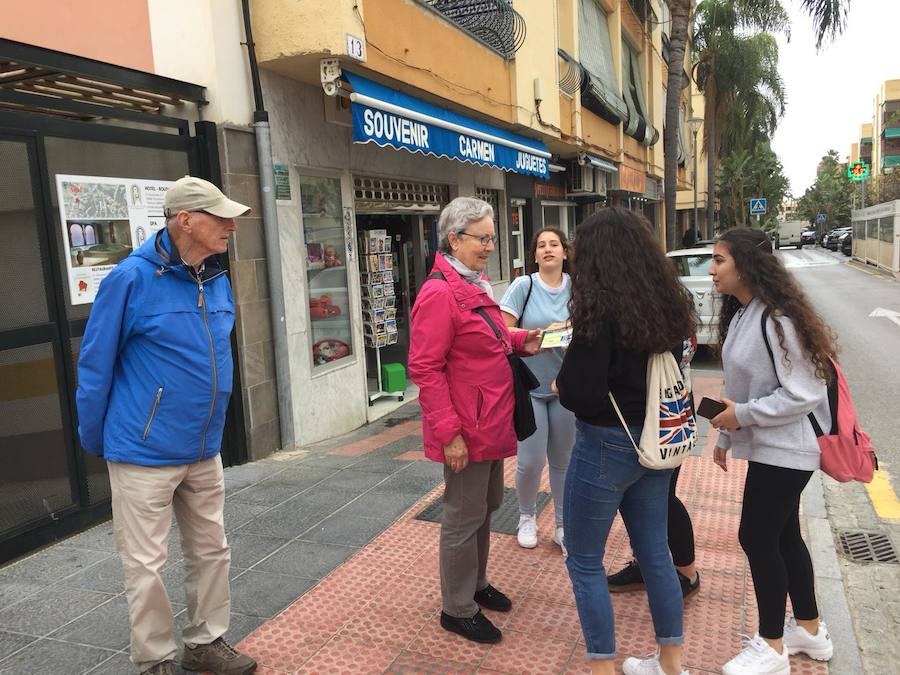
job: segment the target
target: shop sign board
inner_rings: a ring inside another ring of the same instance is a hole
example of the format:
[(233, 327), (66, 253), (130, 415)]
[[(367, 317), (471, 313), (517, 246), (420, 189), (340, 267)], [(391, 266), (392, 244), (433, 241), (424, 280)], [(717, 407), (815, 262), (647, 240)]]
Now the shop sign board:
[(351, 95), (354, 142), (375, 144), (487, 166), (545, 179), (549, 179), (549, 161), (551, 154), (543, 143), (465, 116), (371, 81), (349, 72), (343, 74), (355, 90)]
[(565, 186), (557, 185), (550, 183), (541, 183), (535, 182), (534, 191), (535, 198), (566, 198), (566, 193)]
[(116, 265), (158, 231), (165, 227), (163, 208), (165, 195), (172, 182), (123, 178), (58, 174), (56, 182), (63, 239), (67, 247), (66, 270), (72, 305), (89, 304), (94, 301), (100, 283)]

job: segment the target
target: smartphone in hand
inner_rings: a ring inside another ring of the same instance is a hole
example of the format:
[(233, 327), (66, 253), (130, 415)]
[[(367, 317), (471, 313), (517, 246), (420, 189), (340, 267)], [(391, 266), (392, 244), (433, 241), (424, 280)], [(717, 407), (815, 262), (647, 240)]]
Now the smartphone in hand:
[(696, 411), (698, 415), (708, 419), (712, 419), (725, 410), (727, 407), (725, 403), (707, 397), (703, 397)]

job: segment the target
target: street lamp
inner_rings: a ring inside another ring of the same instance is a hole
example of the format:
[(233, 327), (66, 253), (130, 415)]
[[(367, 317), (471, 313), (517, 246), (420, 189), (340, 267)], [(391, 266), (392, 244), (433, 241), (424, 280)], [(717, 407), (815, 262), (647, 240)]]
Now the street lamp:
[[(697, 139), (698, 133), (704, 121), (703, 117), (690, 117), (687, 121), (693, 136), (693, 191), (694, 195), (693, 222), (694, 233), (696, 238), (700, 239), (698, 223), (698, 188), (697, 184), (698, 162), (698, 152)], [(710, 228), (708, 224), (707, 230)]]

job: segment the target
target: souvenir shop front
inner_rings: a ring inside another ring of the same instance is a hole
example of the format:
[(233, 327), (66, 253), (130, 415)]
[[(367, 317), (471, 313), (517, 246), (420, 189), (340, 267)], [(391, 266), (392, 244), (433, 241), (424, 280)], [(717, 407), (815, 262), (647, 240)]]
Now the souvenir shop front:
[(511, 277), (506, 179), (508, 171), (547, 176), (550, 152), (539, 142), (483, 123), (345, 71), (341, 79), (351, 88), (344, 97), (323, 97), (321, 91), (268, 72), (262, 78), (270, 104), (275, 162), (285, 169), (285, 185), (291, 186), (278, 202), (285, 285), (286, 320), (290, 346), (293, 426), (297, 443), (313, 443), (353, 429), (392, 410), (418, 394), (408, 377), (409, 319), (416, 295), (432, 265), (439, 243), (437, 224), (440, 211), (455, 196), (476, 196), (494, 205), (500, 242), (487, 269), (499, 298)]

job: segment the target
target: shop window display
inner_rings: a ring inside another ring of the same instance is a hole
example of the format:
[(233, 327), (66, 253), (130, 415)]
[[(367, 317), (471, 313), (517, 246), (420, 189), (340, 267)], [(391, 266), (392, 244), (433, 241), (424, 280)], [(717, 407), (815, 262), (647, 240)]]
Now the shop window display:
[(310, 329), (313, 367), (321, 367), (352, 355), (352, 339), (348, 279), (345, 255), (347, 249), (342, 218), (341, 186), (339, 178), (300, 176), (300, 197), (306, 254), (307, 285), (309, 297)]

